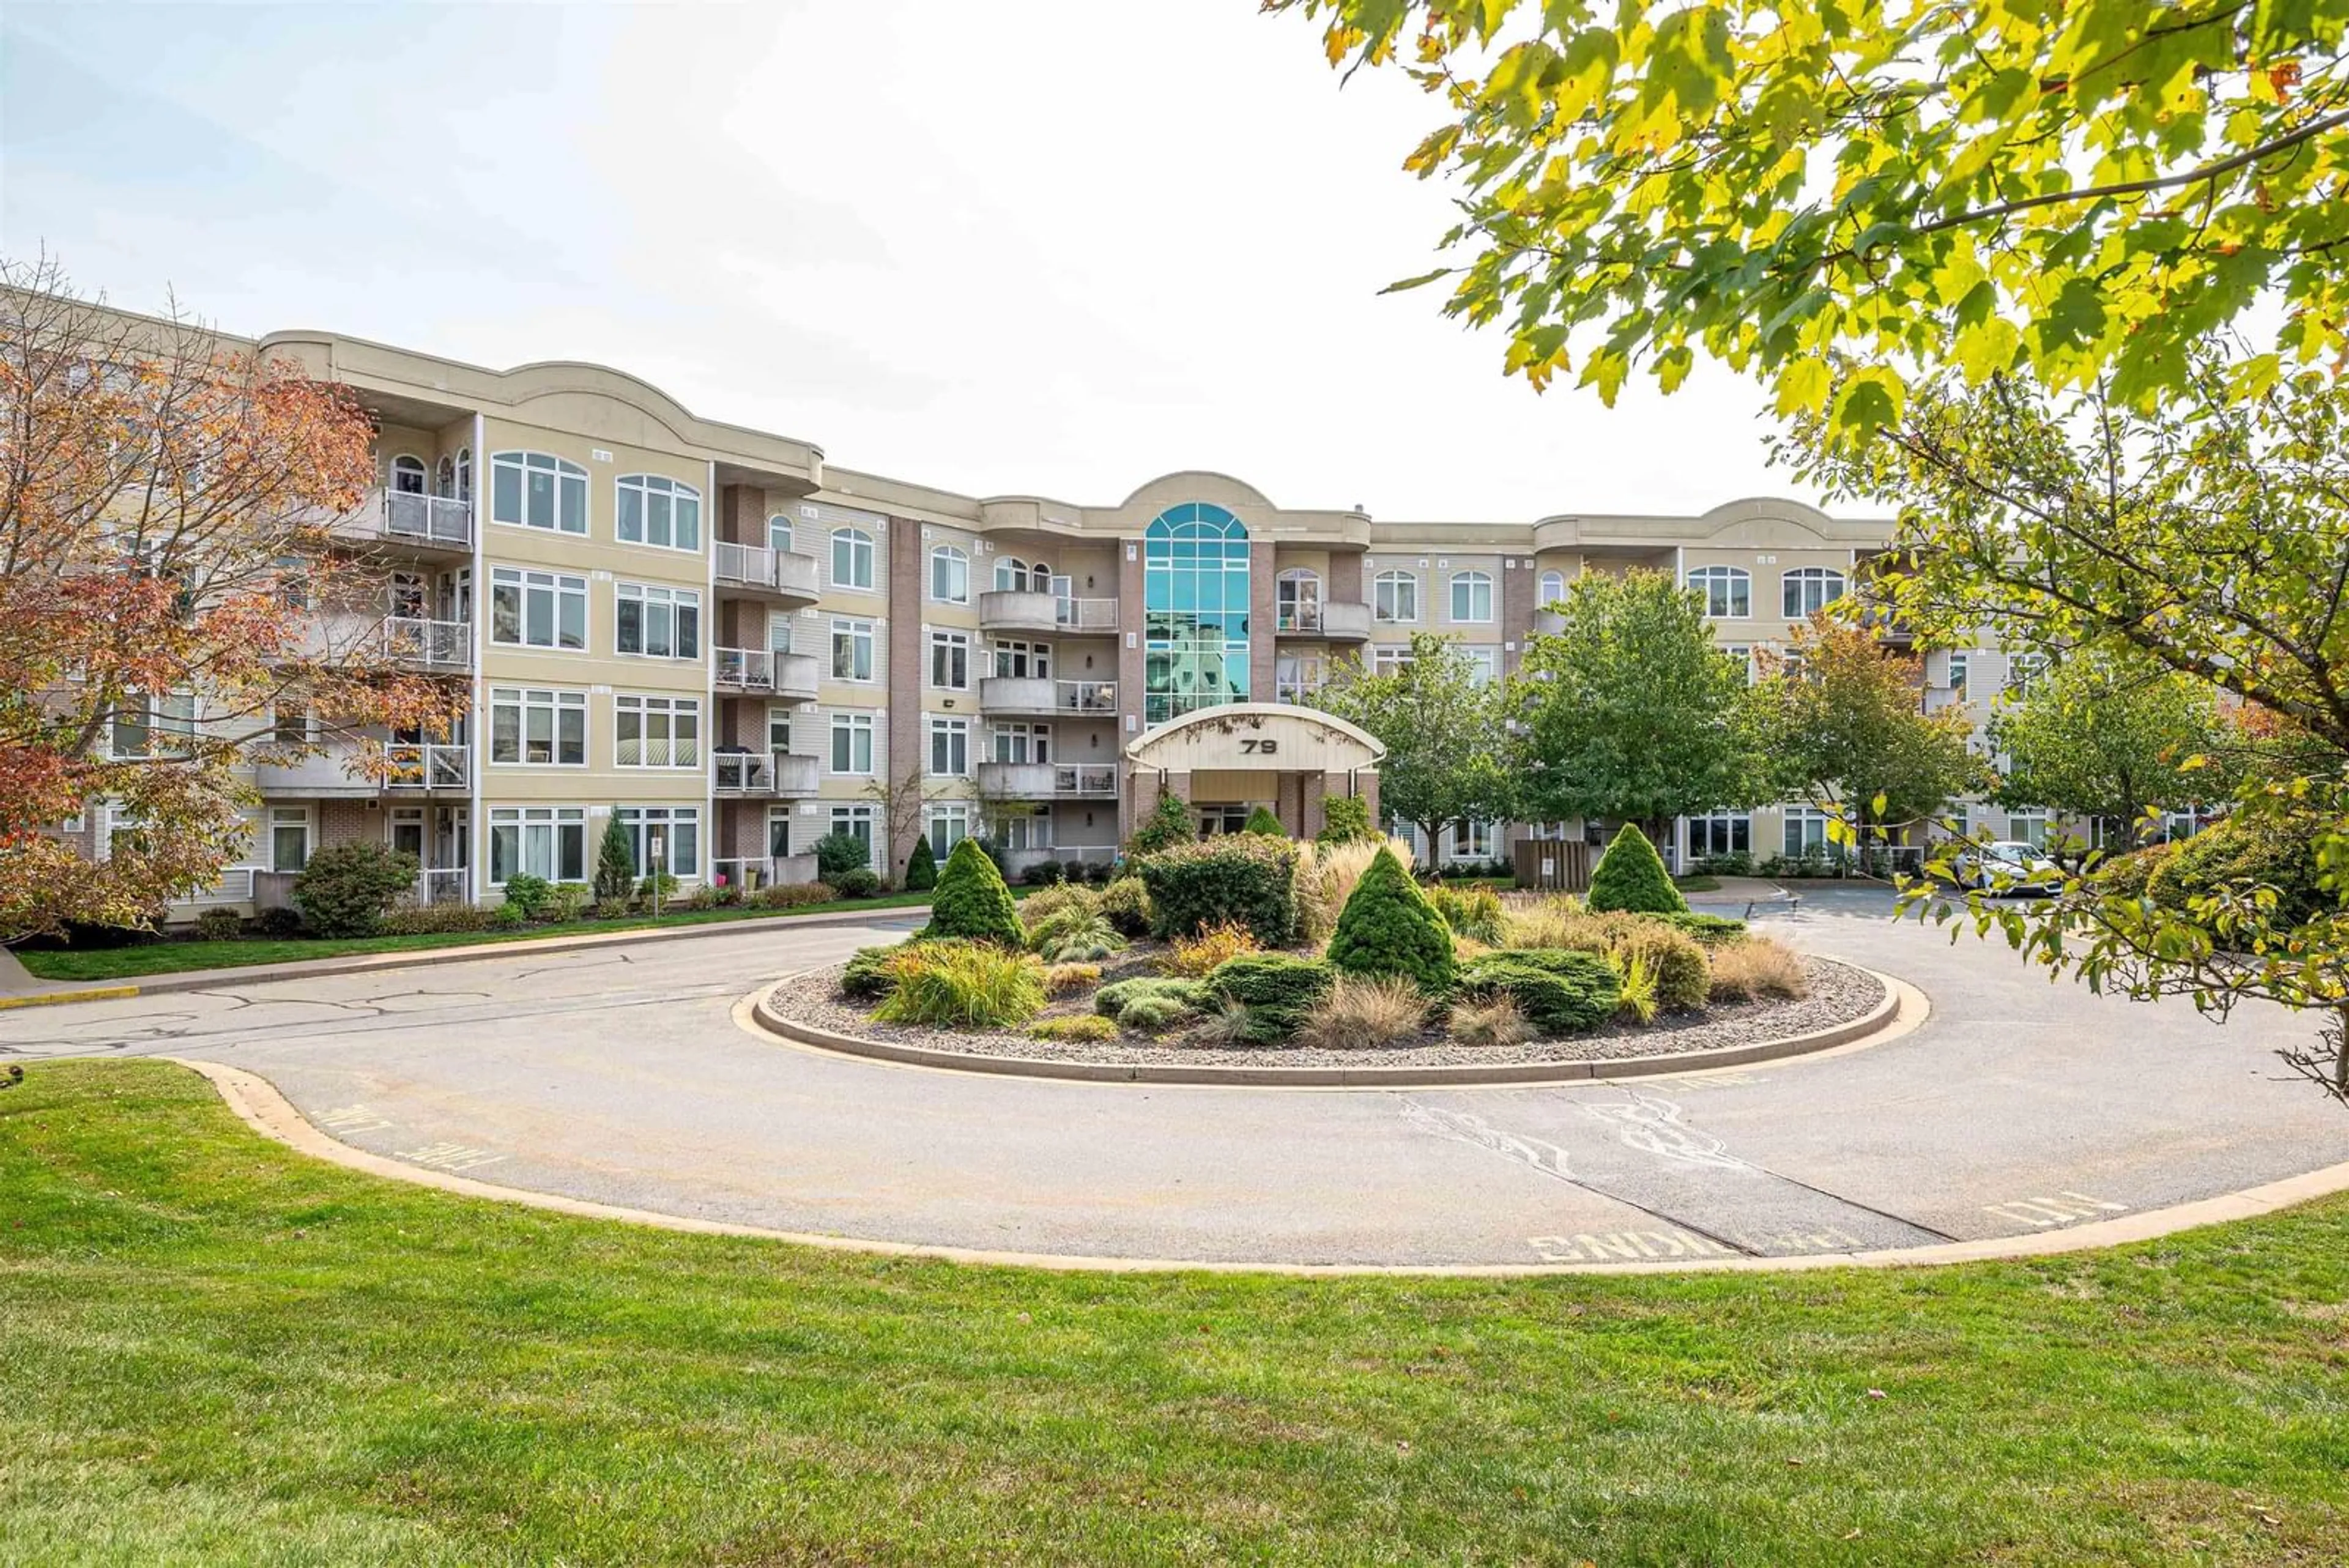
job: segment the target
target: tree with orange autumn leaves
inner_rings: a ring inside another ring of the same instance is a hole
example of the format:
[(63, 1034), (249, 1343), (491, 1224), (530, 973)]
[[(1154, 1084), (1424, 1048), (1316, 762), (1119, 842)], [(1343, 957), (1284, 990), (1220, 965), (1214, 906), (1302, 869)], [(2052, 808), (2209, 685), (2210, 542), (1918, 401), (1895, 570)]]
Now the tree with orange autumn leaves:
[[(56, 931), (69, 923), (137, 924), (218, 879), (249, 850), (252, 769), (347, 746), (356, 770), (384, 769), (383, 726), (447, 727), (463, 711), (463, 685), (405, 669), (385, 634), (388, 563), (334, 530), (374, 483), (371, 421), (344, 391), (230, 346), (187, 317), (132, 317), (74, 297), (55, 261), (0, 264), (0, 939)], [(106, 859), (93, 860), (59, 826), (104, 808), (114, 826)]]

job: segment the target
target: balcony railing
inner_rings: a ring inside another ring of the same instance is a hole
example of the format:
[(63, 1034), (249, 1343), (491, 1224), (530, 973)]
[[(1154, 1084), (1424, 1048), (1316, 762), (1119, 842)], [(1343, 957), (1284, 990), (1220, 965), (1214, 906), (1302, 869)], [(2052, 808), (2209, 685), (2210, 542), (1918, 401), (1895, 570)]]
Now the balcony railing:
[(1097, 766), (1061, 766), (1053, 768), (1053, 793), (1057, 795), (1081, 796), (1114, 796), (1117, 790), (1117, 770), (1113, 765)]
[(764, 795), (812, 794), (818, 787), (818, 758), (782, 752), (720, 752), (713, 754), (713, 792), (721, 794)]
[(815, 559), (812, 556), (762, 546), (719, 541), (715, 546), (714, 573), (718, 585), (781, 597), (814, 600), (818, 596)]
[(470, 774), (470, 747), (447, 743), (416, 744), (394, 743), (386, 748), (385, 784), (388, 789), (460, 790), (468, 787)]
[(1055, 599), (1055, 623), (1061, 630), (1086, 632), (1092, 631), (1113, 633), (1119, 628), (1119, 601), (1113, 597), (1077, 597), (1062, 596)]
[(388, 657), (433, 669), (463, 670), (471, 667), (473, 648), (472, 628), (470, 622), (390, 616), (382, 625), (383, 648)]
[(1056, 708), (1062, 712), (1077, 714), (1107, 715), (1116, 711), (1116, 684), (1112, 681), (1060, 680), (1055, 682)]
[(1345, 640), (1368, 639), (1373, 620), (1369, 605), (1356, 601), (1322, 600), (1311, 602), (1295, 602), (1276, 606), (1276, 631), (1281, 635), (1315, 636)]
[(419, 907), (468, 903), (471, 896), (470, 873), (463, 867), (425, 869), (416, 878), (410, 897)]
[(983, 679), (980, 684), (980, 708), (986, 713), (1080, 716), (1113, 714), (1116, 710), (1116, 683), (1112, 681), (1057, 680), (1038, 677), (997, 676)]
[(763, 886), (808, 884), (816, 881), (816, 861), (812, 853), (781, 857), (714, 857), (711, 862), (711, 885), (751, 888)]
[(197, 890), (184, 901), (190, 905), (205, 906), (247, 902), (253, 898), (254, 870), (251, 867), (229, 867), (222, 870), (213, 886)]
[(1056, 846), (1046, 845), (1007, 849), (1004, 853), (1004, 869), (1007, 876), (1017, 880), (1037, 867), (1049, 864), (1070, 865), (1109, 865), (1115, 859), (1117, 846), (1108, 845)]
[(471, 549), (472, 538), (471, 502), (456, 499), (390, 491), (382, 496), (382, 529), (387, 537), (456, 549)]
[(812, 701), (817, 694), (817, 668), (813, 656), (773, 652), (765, 649), (715, 648), (712, 683), (719, 691), (770, 693)]

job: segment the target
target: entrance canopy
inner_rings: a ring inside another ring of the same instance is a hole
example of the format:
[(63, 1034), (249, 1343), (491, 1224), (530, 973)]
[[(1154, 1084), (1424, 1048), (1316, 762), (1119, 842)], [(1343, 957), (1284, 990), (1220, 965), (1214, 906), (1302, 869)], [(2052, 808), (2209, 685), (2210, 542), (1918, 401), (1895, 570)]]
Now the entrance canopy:
[(1384, 755), (1382, 744), (1359, 727), (1319, 711), (1279, 703), (1235, 703), (1193, 711), (1138, 736), (1125, 747), (1125, 757), (1137, 768), (1187, 774), (1242, 771), (1342, 774), (1374, 771)]

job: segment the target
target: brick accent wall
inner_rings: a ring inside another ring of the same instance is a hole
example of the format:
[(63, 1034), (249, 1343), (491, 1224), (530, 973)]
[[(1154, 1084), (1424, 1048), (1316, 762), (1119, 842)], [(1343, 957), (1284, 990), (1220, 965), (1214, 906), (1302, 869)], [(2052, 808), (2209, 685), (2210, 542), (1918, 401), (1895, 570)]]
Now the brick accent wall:
[(1532, 556), (1504, 557), (1500, 573), (1499, 635), (1505, 643), (1500, 660), (1504, 674), (1513, 675), (1518, 670), (1531, 630), (1538, 593), (1539, 574)]
[[(924, 588), (924, 548), (919, 523), (892, 516), (886, 529), (888, 604), (886, 693), (886, 778), (879, 782), (895, 785), (913, 766), (927, 764), (922, 701), (927, 662), (923, 627)], [(887, 846), (887, 875), (892, 883), (901, 879), (912, 851), (912, 834)], [(888, 836), (889, 826), (876, 803), (876, 830)]]
[(1272, 543), (1252, 541), (1249, 546), (1250, 587), (1249, 701), (1259, 702), (1274, 701), (1277, 686), (1276, 640), (1275, 630), (1278, 610), (1276, 551)]

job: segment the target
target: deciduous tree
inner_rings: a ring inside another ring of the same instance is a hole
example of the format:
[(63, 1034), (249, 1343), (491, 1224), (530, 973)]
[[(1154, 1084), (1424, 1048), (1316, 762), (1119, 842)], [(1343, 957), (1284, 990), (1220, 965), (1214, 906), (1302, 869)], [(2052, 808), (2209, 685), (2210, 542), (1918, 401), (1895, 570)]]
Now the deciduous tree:
[(1423, 632), (1413, 635), (1408, 659), (1389, 672), (1375, 671), (1353, 660), (1341, 661), (1335, 678), (1313, 697), (1315, 704), (1371, 733), (1387, 750), (1380, 767), (1380, 805), (1385, 813), (1418, 826), (1427, 837), (1431, 856), (1440, 856), (1443, 832), (1449, 826), (1508, 820), (1517, 794), (1510, 765), (1505, 690), (1498, 681), (1485, 677), (1455, 639)]
[(2000, 702), (1990, 722), (1989, 741), (2003, 761), (1996, 797), (2007, 807), (2035, 805), (2102, 823), (2106, 844), (2125, 846), (2147, 837), (2147, 816), (2215, 803), (2227, 786), (2206, 763), (2224, 739), (2212, 688), (2191, 678), (2099, 651), (2060, 658), (2021, 695)]
[(1682, 589), (1670, 574), (1636, 569), (1619, 576), (1588, 571), (1569, 583), (1559, 633), (1533, 638), (1512, 689), (1524, 815), (1536, 820), (1575, 818), (1626, 820), (1639, 824), (1651, 843), (1666, 842), (1676, 816), (1758, 804), (1766, 791), (1751, 733), (1750, 697), (1744, 668), (1716, 645), (1699, 597)]
[(1451, 281), (1448, 314), (1508, 331), (1507, 369), (1539, 386), (1569, 370), (1610, 399), (1638, 360), (1670, 391), (1702, 348), (1775, 384), (1781, 411), (1824, 411), (1837, 428), (1862, 430), (1899, 417), (1909, 361), (1960, 363), (1971, 379), (2030, 367), (2061, 388), (2109, 368), (2126, 401), (2182, 385), (2189, 348), (2264, 298), (2281, 306), (2272, 348), (2303, 361), (2340, 352), (2349, 317), (2349, 0), (2280, 5), (2101, 0), (2058, 10), (2014, 0), (1973, 5), (1604, 6), (1576, 0), (1268, 0), (1324, 20), (1328, 57), (1349, 71), (1398, 63), (1442, 104), (1442, 118), (1404, 167), (1461, 186), (1460, 221), (1443, 239), (1461, 260), (1410, 282)]
[[(0, 938), (55, 930), (68, 922), (131, 924), (212, 883), (246, 847), (250, 763), (292, 762), (387, 724), (444, 728), (462, 710), (462, 686), (402, 670), (387, 638), (388, 566), (331, 534), (373, 481), (370, 421), (340, 390), (227, 347), (191, 320), (132, 318), (74, 298), (56, 265), (0, 263)], [(56, 826), (103, 806), (118, 827), (104, 862), (87, 860)], [(355, 766), (382, 768), (380, 745), (360, 744)]]

